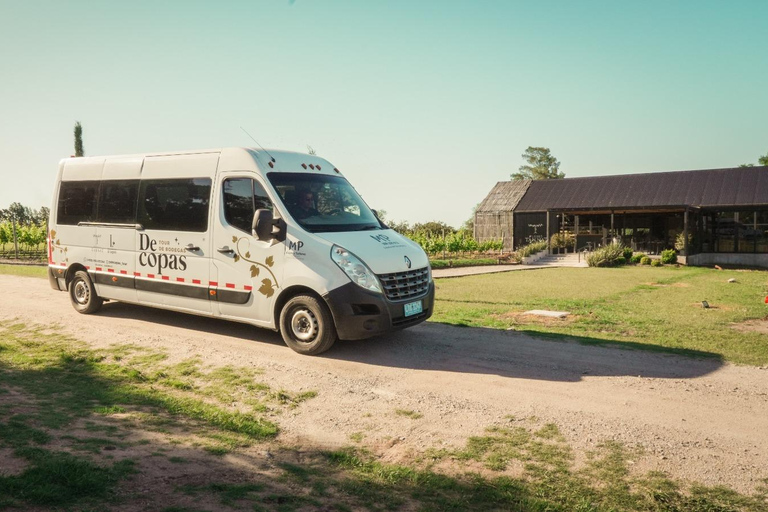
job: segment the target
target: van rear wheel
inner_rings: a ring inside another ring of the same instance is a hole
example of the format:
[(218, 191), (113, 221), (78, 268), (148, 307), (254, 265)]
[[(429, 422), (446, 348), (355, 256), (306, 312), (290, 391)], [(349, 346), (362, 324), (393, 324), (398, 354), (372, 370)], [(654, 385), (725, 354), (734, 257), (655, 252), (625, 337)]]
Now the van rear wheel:
[(289, 300), (282, 309), (280, 317), (280, 329), (283, 339), (288, 346), (296, 352), (307, 355), (314, 355), (319, 354), (329, 349), (338, 338), (332, 316), (326, 305), (316, 298), (308, 295), (299, 295)]
[(87, 272), (83, 271), (77, 271), (69, 284), (69, 293), (72, 304), (76, 311), (83, 314), (91, 314), (97, 312), (103, 304), (103, 300), (96, 292), (94, 285)]

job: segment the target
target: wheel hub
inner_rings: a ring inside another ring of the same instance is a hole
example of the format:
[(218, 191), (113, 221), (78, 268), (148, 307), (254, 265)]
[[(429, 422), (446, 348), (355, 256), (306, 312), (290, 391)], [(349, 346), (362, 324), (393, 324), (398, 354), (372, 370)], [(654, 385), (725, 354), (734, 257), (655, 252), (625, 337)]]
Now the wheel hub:
[(84, 305), (88, 303), (89, 295), (89, 291), (88, 287), (84, 281), (80, 280), (75, 283), (74, 293), (75, 299), (79, 304)]
[(304, 342), (310, 342), (316, 337), (318, 329), (318, 324), (315, 315), (310, 311), (306, 309), (301, 309), (294, 312), (291, 321), (291, 325), (293, 336), (298, 340)]

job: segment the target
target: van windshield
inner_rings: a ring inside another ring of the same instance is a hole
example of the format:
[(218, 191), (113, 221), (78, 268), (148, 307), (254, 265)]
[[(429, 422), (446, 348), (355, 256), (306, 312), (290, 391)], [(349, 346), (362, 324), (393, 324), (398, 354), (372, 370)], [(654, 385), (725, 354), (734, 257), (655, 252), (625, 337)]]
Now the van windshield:
[(268, 178), (288, 212), (303, 228), (310, 232), (334, 232), (383, 229), (383, 226), (351, 185), (341, 176), (317, 175), (306, 173), (269, 173)]

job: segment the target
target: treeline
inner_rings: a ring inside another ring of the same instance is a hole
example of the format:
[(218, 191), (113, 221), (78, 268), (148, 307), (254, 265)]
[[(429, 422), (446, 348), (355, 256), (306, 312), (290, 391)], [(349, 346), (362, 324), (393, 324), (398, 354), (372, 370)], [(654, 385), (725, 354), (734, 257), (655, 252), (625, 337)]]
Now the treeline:
[(448, 255), (467, 255), (473, 253), (486, 253), (494, 251), (501, 251), (503, 247), (502, 239), (487, 240), (479, 243), (475, 238), (469, 226), (456, 229), (440, 221), (432, 221), (425, 223), (418, 223), (411, 225), (407, 222), (387, 222), (388, 226), (403, 235), (418, 243), (429, 256)]

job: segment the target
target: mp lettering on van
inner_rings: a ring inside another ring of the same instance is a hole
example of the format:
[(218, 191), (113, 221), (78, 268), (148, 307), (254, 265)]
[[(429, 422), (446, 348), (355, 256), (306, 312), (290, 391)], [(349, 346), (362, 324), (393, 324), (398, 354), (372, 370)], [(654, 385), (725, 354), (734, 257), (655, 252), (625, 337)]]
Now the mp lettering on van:
[[(178, 270), (183, 271), (187, 269), (186, 257), (182, 255), (170, 254), (164, 252), (156, 253), (159, 251), (164, 251), (163, 247), (158, 247), (158, 241), (149, 237), (149, 235), (143, 233), (139, 235), (140, 251), (138, 261), (140, 266), (157, 269), (157, 274), (162, 275), (164, 269)], [(165, 245), (170, 242), (165, 241), (160, 241), (159, 243)]]
[(384, 246), (385, 250), (386, 249), (397, 247), (401, 247), (404, 245), (399, 242), (395, 240), (391, 240), (389, 236), (382, 234), (378, 235), (370, 235), (371, 239), (372, 238)]
[(292, 256), (297, 259), (302, 259), (306, 257), (307, 253), (302, 251), (305, 244), (303, 241), (297, 239), (296, 241), (288, 240), (287, 243), (287, 248), (285, 254), (289, 256)]

